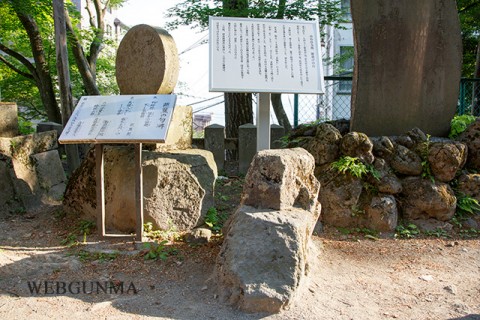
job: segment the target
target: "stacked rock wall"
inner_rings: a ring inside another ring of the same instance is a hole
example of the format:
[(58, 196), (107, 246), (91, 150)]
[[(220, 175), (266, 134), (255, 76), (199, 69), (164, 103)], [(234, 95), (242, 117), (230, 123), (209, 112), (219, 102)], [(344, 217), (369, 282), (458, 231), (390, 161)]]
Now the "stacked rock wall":
[[(315, 175), (322, 185), (322, 190), (319, 196), (323, 209), (322, 220), (325, 224), (338, 227), (366, 227), (381, 231), (391, 231), (396, 228), (399, 218), (418, 221), (432, 219), (439, 221), (449, 221), (455, 215), (458, 195), (465, 195), (473, 197), (480, 201), (480, 175), (469, 173), (465, 166), (479, 171), (480, 139), (480, 118), (456, 140), (431, 137), (416, 128), (400, 136), (388, 137), (367, 137), (364, 133), (353, 132), (342, 134), (331, 124), (323, 123), (316, 126), (302, 126), (291, 134), (289, 147), (302, 146), (314, 156), (316, 163)], [(360, 178), (348, 173), (344, 174), (333, 167), (333, 163), (346, 156), (359, 159), (369, 171)]]

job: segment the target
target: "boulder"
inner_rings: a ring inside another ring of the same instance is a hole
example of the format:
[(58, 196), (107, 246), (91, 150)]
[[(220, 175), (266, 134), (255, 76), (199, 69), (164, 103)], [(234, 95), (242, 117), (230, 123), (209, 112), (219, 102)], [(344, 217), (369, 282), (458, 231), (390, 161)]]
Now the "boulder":
[(359, 217), (352, 213), (357, 206), (363, 189), (363, 185), (361, 180), (350, 175), (346, 175), (339, 173), (332, 169), (319, 176), (317, 176), (322, 186), (322, 190), (319, 196), (319, 200), (322, 206), (322, 221), (328, 225), (338, 227), (354, 227), (359, 225)]
[(57, 150), (51, 150), (49, 151), (37, 154), (31, 156), (33, 164), (35, 168), (38, 184), (47, 198), (51, 198), (57, 201), (61, 201), (66, 187), (66, 183), (67, 179)]
[(309, 241), (320, 213), (320, 205), (317, 201), (320, 185), (313, 175), (314, 167), (314, 158), (302, 148), (260, 151), (256, 154), (248, 171), (242, 197), (241, 205), (224, 227), (225, 238), (216, 265), (216, 274), (218, 281), (220, 298), (247, 312), (266, 312), (273, 313), (289, 306), (294, 300), (299, 286), (304, 282), (307, 266)]
[(390, 165), (394, 171), (400, 174), (406, 175), (417, 176), (422, 173), (422, 160), (419, 155), (405, 147), (401, 145), (397, 144), (395, 147), (395, 151), (390, 161)]
[(458, 190), (459, 192), (476, 199), (476, 200), (480, 201), (480, 174), (470, 174), (466, 173), (461, 175), (458, 179)]
[(383, 159), (379, 158), (375, 158), (373, 165), (374, 169), (376, 170), (379, 176), (378, 180), (372, 177), (369, 178), (369, 182), (377, 188), (379, 193), (392, 194), (399, 194), (402, 190), (402, 186), (401, 182), (393, 172), (389, 165)]
[(397, 205), (394, 196), (390, 195), (379, 195), (373, 197), (370, 203), (366, 206), (365, 210), (367, 218), (367, 227), (371, 229), (384, 232), (393, 231), (397, 227), (398, 215)]
[(4, 102), (0, 102), (0, 137), (14, 137), (19, 134), (18, 115), (18, 109), (16, 103)]
[(448, 182), (454, 179), (456, 174), (465, 164), (467, 157), (467, 148), (464, 143), (450, 141), (452, 142), (440, 142), (432, 143), (429, 148), (428, 159), (434, 177), (440, 181), (444, 182)]
[(209, 242), (212, 235), (212, 231), (210, 229), (202, 228), (196, 228), (189, 232), (185, 235), (185, 240), (187, 243), (196, 244), (205, 244)]
[(217, 260), (216, 271), (219, 287), (219, 295), (221, 299), (246, 312), (261, 312), (276, 313), (291, 304), (295, 299), (297, 290), (304, 280), (307, 269), (308, 242), (316, 220), (314, 216), (302, 209), (296, 208), (283, 209), (282, 211), (259, 209), (243, 205), (234, 215), (229, 225), (229, 229), (225, 236), (223, 245)]
[(480, 116), (476, 121), (469, 125), (465, 131), (456, 139), (466, 144), (468, 148), (467, 167), (472, 168), (470, 169), (480, 170)]
[(322, 165), (328, 163), (334, 162), (338, 158), (339, 154), (339, 147), (340, 141), (342, 137), (339, 131), (333, 126), (329, 124), (324, 123), (317, 126), (316, 133), (315, 137), (307, 140), (308, 142), (301, 145), (303, 147), (310, 153), (314, 156), (316, 166), (317, 165)]
[(455, 213), (456, 205), (456, 198), (454, 193), (449, 185), (441, 182), (433, 182), (427, 179), (423, 179), (418, 177), (409, 177), (402, 180), (403, 189), (400, 202), (403, 215), (407, 220), (426, 219), (433, 218), (442, 221), (447, 221), (451, 219)]
[[(186, 150), (175, 153), (165, 153), (146, 151), (142, 151), (144, 208), (145, 222), (152, 222), (155, 228), (166, 229), (172, 226), (181, 231), (190, 230), (203, 222), (203, 218), (209, 207), (213, 206), (213, 185), (216, 178), (216, 167), (211, 153), (203, 150)], [(106, 228), (125, 232), (135, 231), (134, 153), (131, 147), (105, 147), (105, 181)], [(67, 187), (64, 198), (64, 205), (66, 210), (79, 214), (86, 218), (95, 219), (97, 215), (96, 206), (95, 155), (92, 149), (82, 164), (73, 174)]]
[(15, 196), (15, 192), (12, 181), (10, 176), (10, 172), (12, 165), (10, 158), (1, 154), (0, 155), (0, 176), (2, 177), (0, 180), (0, 217), (10, 212), (14, 212), (16, 208), (21, 207), (17, 200)]
[(344, 135), (340, 142), (340, 149), (342, 153), (347, 156), (359, 158), (364, 163), (370, 164), (374, 161), (374, 157), (372, 152), (373, 148), (373, 145), (368, 136), (362, 133), (356, 132), (351, 132), (345, 135)]
[(57, 131), (48, 131), (44, 132), (10, 138), (0, 138), (0, 152), (8, 156), (27, 163), (29, 160), (30, 155), (36, 154), (57, 149), (58, 146), (57, 141)]
[(395, 151), (395, 147), (390, 138), (385, 136), (381, 136), (383, 137), (375, 137), (371, 138), (371, 139), (373, 146), (373, 152), (375, 156), (387, 159), (391, 158), (394, 155)]
[(280, 210), (297, 206), (311, 212), (316, 212), (319, 210), (317, 201), (320, 185), (313, 174), (315, 165), (313, 156), (305, 150), (301, 148), (296, 148), (292, 149), (288, 149), (266, 150), (258, 152), (253, 159), (245, 179), (242, 200), (244, 205), (267, 209), (275, 209)]

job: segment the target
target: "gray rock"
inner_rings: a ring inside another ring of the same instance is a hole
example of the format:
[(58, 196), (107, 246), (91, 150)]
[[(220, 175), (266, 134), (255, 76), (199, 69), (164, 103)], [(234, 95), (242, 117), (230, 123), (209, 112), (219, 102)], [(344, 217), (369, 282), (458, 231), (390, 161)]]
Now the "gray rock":
[(48, 131), (46, 132), (38, 133), (10, 138), (0, 138), (0, 152), (15, 159), (26, 162), (29, 162), (29, 156), (35, 154), (57, 149), (58, 146), (57, 141), (57, 131)]
[(64, 193), (66, 185), (66, 177), (57, 149), (37, 154), (31, 156), (38, 180), (39, 185), (45, 192), (48, 196), (56, 200), (60, 201)]
[(320, 185), (313, 174), (315, 162), (313, 156), (305, 150), (301, 148), (288, 149), (266, 150), (258, 152), (253, 159), (245, 180), (242, 199), (242, 203), (248, 206), (252, 206), (256, 208), (277, 209), (281, 210), (297, 206), (311, 212), (319, 212), (319, 205), (317, 199)]
[(408, 177), (402, 181), (403, 189), (401, 196), (401, 207), (404, 217), (410, 220), (421, 219), (426, 219), (433, 218), (442, 221), (447, 221), (451, 219), (455, 213), (456, 205), (456, 198), (453, 191), (449, 185), (441, 182), (433, 182), (429, 180), (415, 177)]
[(373, 146), (373, 151), (374, 155), (385, 159), (389, 159), (390, 158), (394, 155), (395, 151), (395, 147), (390, 138), (385, 136), (381, 136), (383, 137), (377, 137), (371, 138), (371, 139)]
[(478, 119), (467, 127), (467, 129), (456, 139), (466, 144), (468, 148), (467, 166), (471, 168), (476, 170), (480, 170), (480, 118), (476, 118)]
[[(216, 167), (211, 152), (199, 150), (183, 151), (176, 150), (175, 153), (163, 153), (146, 151), (142, 151), (144, 206), (145, 221), (153, 223), (155, 228), (167, 229), (173, 226), (180, 231), (189, 230), (202, 223), (204, 215), (214, 202), (213, 195), (213, 185), (216, 178)], [(130, 232), (135, 229), (134, 168), (134, 161), (133, 150), (129, 147), (105, 147), (105, 184), (106, 214), (107, 228), (118, 230), (124, 232)], [(92, 149), (82, 164), (74, 173), (67, 186), (64, 198), (65, 209), (91, 219), (96, 219), (96, 206), (95, 155)]]
[(379, 179), (370, 178), (369, 182), (378, 188), (378, 192), (388, 194), (397, 194), (402, 191), (402, 187), (401, 182), (392, 171), (389, 165), (384, 160), (380, 158), (376, 158), (373, 164), (374, 167), (377, 171), (379, 175)]
[(305, 210), (297, 208), (285, 209), (281, 211), (258, 209), (243, 205), (235, 214), (230, 224), (220, 253), (217, 260), (216, 270), (219, 286), (219, 294), (221, 299), (247, 312), (266, 312), (273, 313), (278, 312), (292, 303), (295, 299), (297, 290), (304, 280), (304, 276), (307, 270), (307, 253), (308, 243), (316, 220), (314, 216)]
[(443, 221), (439, 221), (435, 219), (419, 219), (415, 220), (410, 221), (416, 225), (419, 229), (423, 231), (430, 232), (440, 229), (447, 231), (451, 231), (453, 227), (453, 225), (447, 222)]
[(374, 157), (372, 152), (373, 148), (373, 145), (368, 136), (362, 133), (356, 132), (351, 132), (343, 136), (340, 143), (340, 149), (342, 153), (347, 156), (359, 158), (362, 162), (369, 164), (373, 163)]
[(390, 165), (395, 171), (400, 174), (406, 175), (419, 176), (422, 172), (422, 159), (414, 152), (401, 145), (397, 144), (395, 147), (395, 151), (393, 157), (391, 158)]
[(336, 128), (329, 124), (323, 123), (317, 126), (315, 137), (309, 139), (305, 139), (306, 143), (301, 144), (301, 146), (314, 156), (316, 166), (317, 165), (321, 165), (335, 161), (338, 157), (340, 152), (339, 144), (342, 137), (340, 133)]
[(196, 228), (189, 232), (185, 235), (185, 240), (187, 243), (198, 244), (204, 244), (209, 242), (212, 235), (212, 231), (210, 229), (202, 228)]
[(14, 137), (19, 134), (18, 117), (18, 111), (17, 104), (12, 102), (0, 102), (0, 137)]
[(466, 173), (461, 175), (458, 179), (458, 191), (466, 195), (474, 198), (478, 201), (480, 201), (480, 174), (470, 174)]
[(398, 216), (398, 212), (395, 198), (390, 195), (381, 195), (377, 196), (374, 196), (368, 206), (366, 206), (367, 223), (368, 227), (374, 230), (381, 231), (393, 231), (397, 226)]
[(357, 207), (363, 189), (363, 185), (361, 180), (348, 175), (341, 174), (332, 169), (331, 169), (316, 177), (320, 180), (322, 187), (319, 197), (320, 202), (322, 206), (322, 221), (327, 225), (339, 227), (354, 227), (359, 225), (359, 218), (351, 212)]
[(465, 144), (458, 142), (450, 141), (452, 142), (439, 142), (431, 144), (429, 148), (428, 160), (433, 174), (435, 178), (443, 182), (448, 182), (454, 179), (456, 174), (465, 164), (467, 157), (467, 148)]
[(420, 144), (427, 141), (427, 136), (422, 130), (417, 127), (415, 127), (406, 134), (413, 142), (415, 144)]

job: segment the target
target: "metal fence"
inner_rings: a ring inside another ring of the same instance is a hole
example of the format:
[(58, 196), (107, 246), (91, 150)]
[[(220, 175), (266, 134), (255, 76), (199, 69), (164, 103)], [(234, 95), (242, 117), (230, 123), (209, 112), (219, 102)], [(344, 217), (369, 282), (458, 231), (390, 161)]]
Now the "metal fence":
[(458, 101), (457, 113), (461, 115), (464, 114), (469, 114), (477, 116), (480, 116), (480, 78), (462, 78), (460, 84), (459, 103)]
[[(311, 122), (319, 120), (324, 121), (343, 119), (350, 119), (351, 101), (352, 77), (338, 76), (329, 76), (324, 78), (325, 82), (325, 95), (294, 95), (294, 127), (299, 124)], [(457, 114), (472, 114), (476, 116), (480, 116), (480, 79), (462, 78), (460, 84), (460, 91), (457, 109)]]

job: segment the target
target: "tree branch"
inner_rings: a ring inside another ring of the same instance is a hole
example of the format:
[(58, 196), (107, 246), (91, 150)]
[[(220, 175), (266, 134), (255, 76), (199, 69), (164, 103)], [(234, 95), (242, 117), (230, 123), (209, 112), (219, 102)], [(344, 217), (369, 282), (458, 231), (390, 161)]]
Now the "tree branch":
[(33, 81), (34, 81), (34, 78), (32, 74), (24, 72), (19, 69), (11, 63), (5, 59), (1, 54), (0, 57), (0, 61), (2, 62), (6, 65), (12, 70), (16, 72), (18, 74), (24, 77)]
[(458, 11), (459, 15), (461, 13), (463, 13), (479, 5), (480, 5), (480, 1), (476, 1), (476, 2), (471, 3), (463, 8), (459, 10)]
[(0, 50), (19, 61), (22, 64), (29, 70), (31, 74), (27, 74), (19, 70), (17, 71), (15, 67), (13, 68), (9, 65), (8, 61), (6, 61), (2, 56), (2, 61), (3, 61), (13, 70), (22, 75), (27, 77), (28, 78), (35, 79), (36, 75), (36, 71), (35, 66), (22, 55), (19, 53), (5, 46), (4, 44), (0, 43)]

